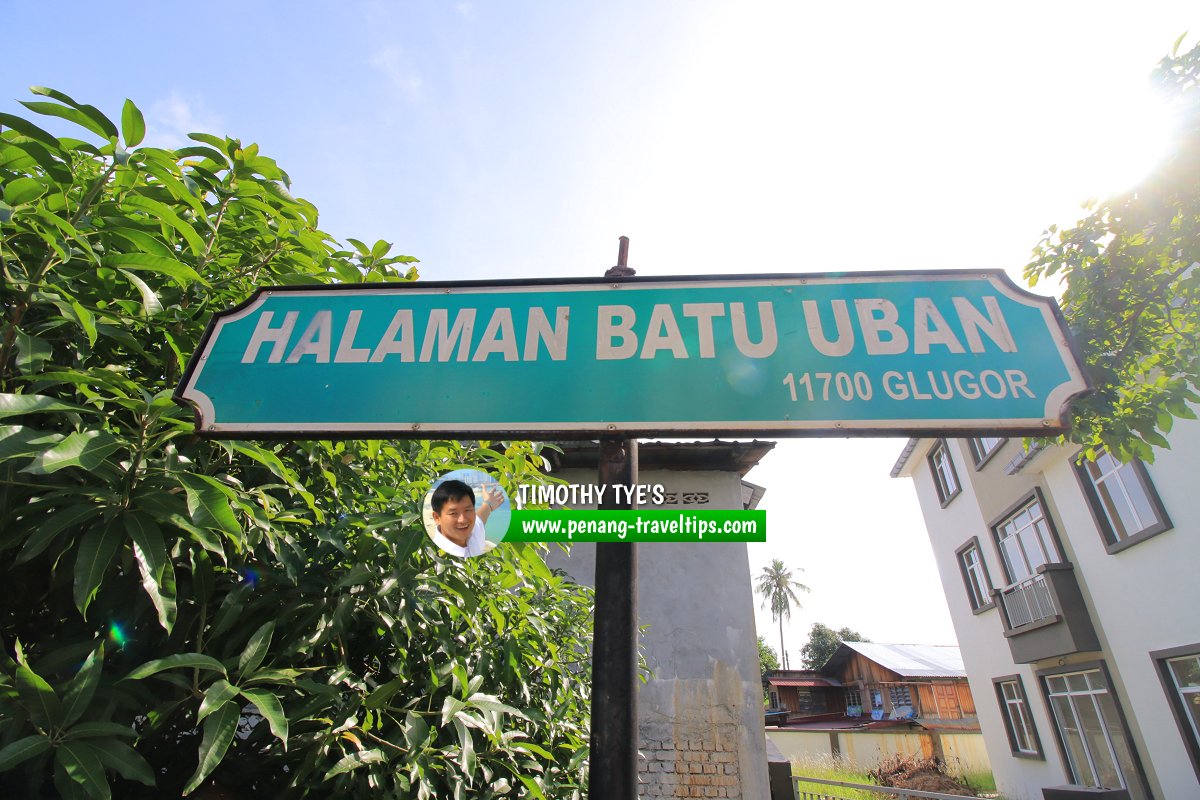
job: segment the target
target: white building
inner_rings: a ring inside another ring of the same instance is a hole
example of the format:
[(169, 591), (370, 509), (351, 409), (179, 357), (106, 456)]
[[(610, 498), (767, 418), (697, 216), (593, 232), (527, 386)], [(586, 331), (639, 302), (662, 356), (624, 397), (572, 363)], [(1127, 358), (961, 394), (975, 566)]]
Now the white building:
[(1200, 798), (1200, 422), (1178, 423), (1169, 450), (1157, 450), (1155, 463), (1121, 465), (1102, 452), (1095, 461), (1076, 465), (1077, 448), (1046, 448), (1025, 454), (1020, 438), (910, 439), (892, 474), (913, 478), (947, 598), (998, 787), (1009, 800), (1042, 798), (1044, 787), (1122, 787), (1124, 792), (1070, 791), (1065, 795), (1167, 799)]

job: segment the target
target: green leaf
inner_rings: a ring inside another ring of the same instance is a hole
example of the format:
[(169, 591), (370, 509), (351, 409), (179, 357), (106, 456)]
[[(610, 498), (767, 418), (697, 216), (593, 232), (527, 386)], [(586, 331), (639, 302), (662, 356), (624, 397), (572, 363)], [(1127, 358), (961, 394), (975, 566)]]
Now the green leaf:
[[(46, 172), (49, 177), (60, 185), (70, 185), (73, 180), (73, 175), (68, 165), (58, 158), (39, 142), (27, 140), (8, 140), (9, 146), (15, 150), (23, 153)], [(61, 153), (57, 146), (52, 146), (54, 152)]]
[(103, 766), (95, 749), (87, 742), (74, 741), (65, 743), (57, 749), (56, 761), (63, 766), (70, 778), (76, 783), (81, 785), (90, 797), (106, 800), (111, 797), (111, 792)]
[(244, 689), (240, 691), (242, 696), (255, 705), (259, 712), (267, 720), (272, 732), (281, 742), (285, 751), (287, 750), (287, 744), (289, 725), (287, 717), (279, 700), (273, 693), (265, 690)]
[(196, 132), (188, 133), (188, 138), (207, 144), (211, 145), (222, 152), (226, 152), (228, 148), (229, 143), (226, 139), (210, 134)]
[(133, 542), (134, 555), (138, 563), (142, 586), (155, 608), (160, 624), (169, 633), (172, 629), (177, 616), (176, 587), (174, 567), (169, 558), (161, 530), (155, 521), (147, 515), (134, 511), (124, 515), (126, 531)]
[(476, 758), (472, 736), (463, 722), (456, 718), (454, 724), (459, 740), (461, 750), (460, 761), (460, 768), (470, 783), (472, 779), (476, 765)]
[(30, 714), (30, 718), (41, 728), (47, 732), (59, 726), (63, 717), (63, 709), (59, 697), (44, 679), (25, 664), (18, 664), (15, 675), (15, 685), (22, 704)]
[(58, 139), (38, 126), (20, 117), (5, 113), (0, 113), (0, 124), (12, 129), (25, 136), (37, 141), (55, 151), (59, 151), (61, 147)]
[(83, 328), (90, 345), (95, 346), (97, 331), (93, 314), (76, 301), (72, 301), (71, 306), (81, 327)]
[(49, 738), (41, 735), (31, 735), (15, 741), (0, 750), (0, 773), (10, 770), (27, 760), (47, 752), (51, 747)]
[(339, 760), (324, 776), (326, 780), (370, 764), (383, 763), (387, 760), (381, 750), (375, 749), (356, 752), (348, 755)]
[(130, 726), (111, 722), (88, 721), (74, 725), (65, 733), (65, 738), (70, 739), (95, 738), (109, 738), (115, 736), (135, 737), (136, 733)]
[(180, 473), (179, 478), (185, 489), (188, 507), (193, 523), (203, 528), (215, 529), (240, 539), (242, 532), (225, 493), (227, 489), (220, 482), (208, 477), (191, 473)]
[(21, 177), (13, 180), (5, 185), (3, 195), (4, 201), (14, 208), (34, 201), (46, 193), (47, 188), (41, 181), (31, 177)]
[(197, 257), (201, 256), (206, 248), (200, 236), (191, 225), (179, 216), (174, 209), (166, 204), (143, 195), (126, 195), (122, 202), (123, 207), (134, 208), (145, 212), (160, 223), (168, 225), (184, 238), (192, 254)]
[(239, 659), (239, 670), (242, 675), (247, 675), (254, 672), (261, 664), (268, 651), (275, 626), (274, 621), (269, 621), (257, 629), (248, 642)]
[(68, 411), (91, 412), (95, 410), (64, 402), (51, 397), (37, 395), (0, 393), (0, 418), (21, 414), (57, 411)]
[(131, 100), (126, 99), (123, 108), (121, 125), (126, 147), (135, 147), (143, 141), (145, 134), (145, 123), (142, 113)]
[(174, 151), (175, 155), (180, 159), (194, 157), (209, 159), (215, 162), (222, 168), (228, 167), (228, 157), (222, 152), (218, 150), (202, 146), (188, 146), (179, 148)]
[(209, 656), (197, 653), (179, 653), (159, 659), (149, 661), (136, 668), (126, 676), (124, 680), (140, 680), (165, 670), (177, 668), (194, 668), (210, 670), (225, 675), (226, 671), (224, 665), (219, 661)]
[(103, 266), (160, 273), (169, 277), (182, 287), (186, 288), (191, 283), (200, 283), (204, 285), (208, 285), (195, 270), (183, 263), (174, 259), (143, 253), (123, 253), (109, 255), (103, 258)]
[(240, 717), (240, 711), (235, 703), (227, 703), (218, 711), (206, 718), (203, 724), (203, 731), (199, 751), (199, 762), (196, 770), (183, 790), (184, 795), (190, 794), (213, 772), (223, 759), (235, 735)]
[[(74, 123), (103, 137), (107, 137), (105, 128), (98, 124), (87, 115), (76, 109), (42, 101), (20, 101), (22, 105), (38, 114), (57, 117)], [(116, 135), (114, 127), (112, 136)]]
[(143, 309), (146, 316), (151, 316), (162, 312), (163, 306), (159, 296), (139, 277), (133, 273), (124, 269), (119, 270), (137, 289), (141, 295), (143, 304)]
[(51, 513), (40, 521), (33, 533), (26, 541), (24, 546), (13, 563), (20, 564), (25, 563), (40, 554), (56, 539), (59, 534), (99, 515), (102, 511), (99, 507), (90, 503), (79, 503)]
[(47, 96), (82, 112), (98, 126), (99, 130), (94, 131), (100, 135), (107, 138), (115, 139), (118, 134), (116, 127), (107, 117), (92, 105), (78, 103), (66, 94), (52, 88), (40, 86), (31, 86), (30, 91), (35, 94)]
[(551, 761), (555, 760), (555, 756), (552, 753), (541, 747), (532, 743), (522, 741), (516, 746), (521, 750), (529, 751), (546, 759)]
[(138, 557), (144, 559), (150, 571), (156, 575), (169, 563), (169, 559), (162, 531), (154, 520), (140, 511), (134, 510), (121, 515), (127, 533), (137, 549), (143, 554)]
[(412, 682), (406, 677), (397, 677), (381, 685), (369, 694), (362, 703), (365, 707), (373, 710), (381, 708), (387, 705), (387, 701), (398, 691)]
[(88, 606), (95, 597), (105, 573), (125, 539), (124, 528), (111, 521), (92, 528), (84, 534), (79, 543), (74, 570), (74, 598), (76, 606), (86, 620)]
[(421, 715), (415, 712), (409, 711), (406, 715), (403, 730), (404, 739), (410, 750), (418, 752), (423, 748), (428, 738), (429, 730), (429, 725)]
[(99, 682), (103, 657), (103, 642), (87, 658), (65, 690), (63, 698), (64, 717), (63, 726), (70, 726), (80, 718), (91, 703)]
[(198, 711), (196, 720), (197, 724), (203, 721), (206, 717), (222, 708), (227, 703), (238, 695), (239, 689), (223, 679), (217, 679), (205, 692), (204, 698)]
[(123, 447), (125, 443), (106, 431), (100, 430), (72, 433), (53, 448), (41, 454), (20, 471), (40, 475), (51, 474), (67, 467), (77, 467), (89, 471), (94, 471), (104, 462), (107, 457)]
[(445, 698), (441, 712), (441, 725), (444, 726), (460, 711), (465, 708), (467, 704), (451, 695), (449, 695)]
[(523, 719), (528, 719), (525, 714), (518, 709), (500, 702), (495, 696), (482, 693), (475, 693), (467, 700), (466, 705), (485, 710), (515, 715)]
[(148, 786), (156, 786), (153, 769), (146, 759), (130, 746), (124, 743), (110, 740), (92, 740), (87, 743), (96, 753), (103, 765), (113, 770), (126, 779), (139, 782)]
[(15, 341), (18, 355), (16, 362), (19, 370), (26, 375), (31, 375), (40, 371), (44, 364), (53, 356), (53, 348), (49, 343), (37, 336), (16, 328)]

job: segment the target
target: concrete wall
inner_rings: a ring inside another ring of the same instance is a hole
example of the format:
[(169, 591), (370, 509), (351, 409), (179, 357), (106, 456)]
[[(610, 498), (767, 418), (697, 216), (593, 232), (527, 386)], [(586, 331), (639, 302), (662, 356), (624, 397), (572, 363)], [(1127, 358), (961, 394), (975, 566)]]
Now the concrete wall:
[[(678, 797), (701, 796), (757, 800), (769, 798), (761, 689), (750, 571), (744, 543), (653, 543), (639, 545), (637, 596), (640, 625), (649, 626), (640, 640), (653, 678), (638, 688), (642, 797)], [(680, 508), (741, 509), (741, 478), (736, 472), (678, 471), (643, 471), (638, 478), (641, 484), (663, 484), (670, 493), (708, 493), (708, 503), (670, 506)], [(595, 545), (574, 544), (569, 558), (553, 547), (546, 563), (563, 569), (580, 582), (594, 583)], [(555, 474), (573, 483), (596, 483), (594, 472), (566, 470)]]
[(820, 731), (767, 728), (766, 735), (790, 761), (799, 763), (801, 772), (805, 763), (823, 764), (835, 759), (851, 767), (866, 771), (875, 768), (884, 759), (895, 754), (931, 757), (939, 748), (950, 772), (957, 775), (992, 771), (983, 736), (977, 733), (937, 733), (926, 731)]

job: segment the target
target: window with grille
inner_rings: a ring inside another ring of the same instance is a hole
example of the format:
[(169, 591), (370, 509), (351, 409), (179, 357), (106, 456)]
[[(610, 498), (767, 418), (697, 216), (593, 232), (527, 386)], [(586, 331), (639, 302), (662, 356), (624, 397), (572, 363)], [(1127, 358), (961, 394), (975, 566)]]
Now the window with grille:
[(995, 679), (994, 683), (1012, 753), (1016, 756), (1030, 758), (1043, 758), (1041, 747), (1021, 678), (1016, 675)]
[(1017, 583), (1034, 575), (1037, 567), (1047, 563), (1057, 563), (1061, 560), (1049, 520), (1044, 511), (1040, 496), (1035, 494), (993, 527), (1009, 583)]
[(992, 589), (977, 538), (972, 538), (969, 542), (960, 547), (957, 553), (960, 568), (973, 611), (985, 610), (994, 606), (991, 594)]
[(1142, 462), (1121, 463), (1106, 451), (1102, 450), (1093, 461), (1085, 461), (1078, 465), (1079, 474), (1095, 518), (1110, 552), (1118, 550), (1170, 529), (1172, 525)]
[(928, 458), (940, 502), (944, 506), (950, 502), (960, 491), (960, 485), (946, 441), (941, 439), (930, 453)]
[(973, 437), (968, 440), (974, 463), (977, 469), (983, 466), (1000, 447), (1007, 440), (1000, 437)]
[(1198, 778), (1200, 778), (1200, 643), (1151, 654), (1160, 670), (1160, 674), (1179, 728)]
[(1146, 800), (1147, 795), (1138, 775), (1132, 743), (1105, 675), (1099, 668), (1049, 675), (1043, 678), (1048, 701), (1074, 784), (1091, 787), (1120, 787), (1128, 789), (1135, 800)]

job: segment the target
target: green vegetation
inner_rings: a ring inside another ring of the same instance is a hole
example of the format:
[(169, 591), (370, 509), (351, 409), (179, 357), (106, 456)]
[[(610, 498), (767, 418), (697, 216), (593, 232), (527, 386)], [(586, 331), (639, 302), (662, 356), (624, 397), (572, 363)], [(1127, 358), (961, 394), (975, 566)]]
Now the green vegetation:
[[(828, 758), (824, 759), (792, 763), (792, 775), (867, 785), (873, 785), (865, 771), (848, 765), (837, 759)], [(880, 795), (876, 792), (849, 788), (833, 787), (821, 783), (800, 782), (795, 784), (800, 792), (823, 793), (833, 794), (846, 800), (879, 800)]]
[[(877, 785), (866, 770), (837, 758), (826, 757), (792, 762), (792, 775), (871, 786)], [(799, 792), (827, 793), (846, 800), (878, 800), (882, 795), (878, 792), (857, 789), (836, 787), (810, 782), (798, 782)], [(964, 773), (951, 770), (950, 774), (983, 796), (997, 797), (994, 776), (990, 771)]]
[(779, 664), (778, 657), (774, 649), (764, 639), (760, 634), (757, 639), (760, 667), (760, 674), (773, 670), (779, 669)]
[(294, 285), (415, 280), (414, 259), (353, 239), (345, 249), (318, 229), (316, 207), (289, 194), (287, 174), (253, 144), (201, 133), (177, 151), (141, 145), (146, 128), (141, 112), (127, 101), (118, 126), (95, 108), (46, 88), (27, 107), (46, 122), (0, 113), (0, 585), (0, 797), (173, 797), (212, 787), (235, 797), (579, 797), (587, 756), (591, 592), (549, 572), (534, 545), (504, 546), (485, 559), (443, 558), (420, 528), (420, 500), (437, 474), (465, 465), (486, 469), (509, 487), (542, 480), (540, 449), (525, 443), (307, 441), (291, 443), (209, 442), (193, 435), (191, 415), (172, 402), (173, 390), (212, 313), (244, 301), (258, 284)]
[(810, 630), (809, 640), (802, 649), (803, 667), (807, 669), (820, 669), (832, 656), (842, 642), (850, 641), (859, 642), (871, 642), (866, 637), (846, 627), (836, 630), (830, 628), (820, 623), (814, 623)]
[(1153, 461), (1153, 447), (1169, 447), (1166, 437), (1175, 418), (1195, 418), (1192, 404), (1200, 400), (1200, 271), (1195, 266), (1200, 257), (1200, 52), (1200, 45), (1181, 55), (1174, 51), (1160, 62), (1152, 78), (1172, 101), (1178, 128), (1174, 150), (1137, 188), (1088, 206), (1089, 214), (1072, 229), (1049, 228), (1024, 272), (1031, 284), (1054, 277), (1066, 283), (1061, 305), (1097, 390), (1072, 406), (1072, 431), (1062, 439), (1084, 444), (1084, 457), (1092, 459), (1102, 446), (1121, 459)]
[(787, 568), (781, 560), (775, 558), (768, 567), (764, 567), (755, 582), (755, 590), (763, 596), (762, 607), (771, 609), (772, 619), (779, 622), (780, 649), (779, 653), (783, 669), (789, 669), (789, 661), (783, 638), (783, 621), (790, 618), (792, 606), (800, 607), (797, 591), (809, 591), (808, 587), (793, 579), (791, 570)]

